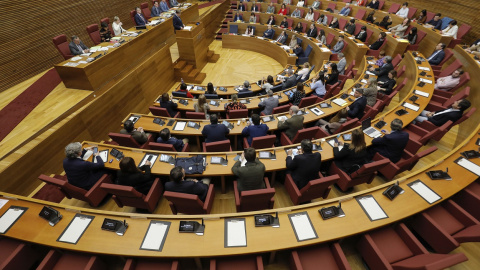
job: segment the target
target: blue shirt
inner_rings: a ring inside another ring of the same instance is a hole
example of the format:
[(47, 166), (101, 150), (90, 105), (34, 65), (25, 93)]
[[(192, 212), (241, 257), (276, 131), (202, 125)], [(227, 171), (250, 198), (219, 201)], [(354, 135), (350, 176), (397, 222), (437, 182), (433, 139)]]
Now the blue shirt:
[(203, 127), (202, 134), (205, 138), (205, 142), (215, 142), (220, 141), (227, 140), (226, 135), (230, 134), (229, 133), (229, 129), (223, 124), (210, 124)]
[(319, 80), (317, 81), (311, 85), (311, 88), (314, 92), (315, 90), (315, 95), (320, 96), (318, 97), (323, 97), (326, 93), (326, 89), (324, 84), (323, 84), (321, 80)]
[(344, 9), (343, 7), (339, 13), (340, 15), (344, 15), (345, 16), (349, 15), (350, 11), (350, 8), (344, 7)]
[(252, 125), (248, 126), (243, 129), (242, 134), (244, 137), (248, 137), (247, 140), (250, 145), (251, 145), (252, 141), (253, 138), (267, 135), (269, 128), (266, 124), (260, 124), (258, 125)]
[(175, 148), (177, 152), (181, 152), (184, 146), (184, 145), (183, 141), (174, 137), (170, 137), (167, 141), (164, 141), (160, 136), (157, 140), (157, 143), (170, 144)]
[(169, 7), (168, 7), (167, 3), (162, 1), (162, 3), (161, 1), (159, 6), (162, 13), (163, 12), (169, 11)]

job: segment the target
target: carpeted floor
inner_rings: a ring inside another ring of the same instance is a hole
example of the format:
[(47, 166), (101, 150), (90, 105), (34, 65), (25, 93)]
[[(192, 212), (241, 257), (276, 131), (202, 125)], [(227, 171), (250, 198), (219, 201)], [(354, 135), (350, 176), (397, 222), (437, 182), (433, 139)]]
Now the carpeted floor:
[(53, 68), (47, 72), (40, 78), (12, 101), (0, 111), (0, 123), (2, 123), (2, 127), (0, 130), (0, 141), (4, 139), (39, 103), (62, 81), (54, 68)]

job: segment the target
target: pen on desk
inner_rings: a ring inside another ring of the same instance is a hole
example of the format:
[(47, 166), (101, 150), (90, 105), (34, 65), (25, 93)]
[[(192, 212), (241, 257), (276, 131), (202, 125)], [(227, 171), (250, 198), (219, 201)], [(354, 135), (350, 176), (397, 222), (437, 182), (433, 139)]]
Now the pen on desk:
[(446, 173), (448, 173), (448, 167), (446, 167)]

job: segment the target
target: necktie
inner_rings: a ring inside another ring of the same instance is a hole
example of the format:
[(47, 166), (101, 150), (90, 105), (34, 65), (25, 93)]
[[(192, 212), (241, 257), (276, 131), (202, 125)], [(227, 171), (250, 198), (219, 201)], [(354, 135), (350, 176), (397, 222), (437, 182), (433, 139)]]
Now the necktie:
[(431, 54), (433, 55), (429, 58), (427, 59), (429, 60), (433, 59), (440, 51), (441, 50), (437, 50), (434, 54)]
[(80, 53), (84, 53), (84, 51), (81, 47), (81, 46), (77, 44), (78, 49), (82, 52)]

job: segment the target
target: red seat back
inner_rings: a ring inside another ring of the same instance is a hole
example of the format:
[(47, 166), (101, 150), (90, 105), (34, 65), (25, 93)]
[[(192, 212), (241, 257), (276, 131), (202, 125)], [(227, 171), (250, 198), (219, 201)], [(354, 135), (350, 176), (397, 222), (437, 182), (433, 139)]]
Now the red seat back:
[(396, 13), (400, 8), (401, 7), (400, 4), (396, 3), (392, 3), (388, 11), (388, 13)]
[(94, 44), (97, 45), (101, 43), (101, 39), (99, 31), (99, 28), (97, 24), (93, 24), (86, 27), (86, 30), (89, 36)]
[(335, 11), (336, 7), (336, 3), (329, 3), (327, 7), (328, 10), (328, 8), (331, 9), (333, 11)]
[(331, 33), (328, 33), (326, 39), (326, 44), (331, 45), (332, 45), (332, 43), (334, 39), (335, 36)]
[(276, 137), (275, 135), (264, 135), (266, 136), (257, 137), (253, 138), (252, 141), (251, 147), (255, 148), (256, 149), (270, 148), (274, 146), (274, 144)]
[(40, 175), (38, 178), (43, 181), (47, 183), (56, 186), (68, 199), (75, 198), (83, 201), (87, 201), (85, 196), (88, 191), (84, 189), (74, 186), (69, 183), (68, 182), (66, 176), (61, 177), (63, 178), (55, 177), (55, 178), (44, 175)]
[(386, 1), (382, 0), (377, 1), (379, 2), (379, 6), (378, 10), (382, 10), (385, 3), (385, 2)]
[(309, 140), (316, 137), (316, 135), (319, 129), (319, 127), (315, 126), (316, 127), (306, 128), (299, 130), (295, 136), (292, 141), (293, 144), (298, 143), (299, 143), (304, 139), (309, 139)]
[(357, 184), (367, 183), (371, 182), (377, 171), (389, 163), (389, 159), (384, 159), (382, 160), (381, 160), (365, 164), (359, 169), (350, 175), (351, 180), (350, 185), (350, 186), (359, 185)]
[(365, 43), (369, 43), (369, 41), (372, 35), (373, 35), (373, 31), (367, 28), (366, 33), (367, 31), (367, 35), (366, 38)]
[(234, 181), (234, 192), (235, 192), (237, 212), (254, 211), (266, 209), (272, 209), (274, 204), (275, 189), (270, 187), (268, 183), (268, 179), (266, 179), (266, 188), (262, 189), (252, 190), (239, 192), (237, 188), (237, 181)]
[(291, 105), (288, 104), (286, 105), (279, 106), (274, 108), (272, 112), (273, 114), (277, 114), (285, 112), (288, 112)]
[(464, 35), (470, 31), (472, 27), (470, 25), (466, 24), (461, 24), (463, 25), (459, 26), (457, 33), (457, 39), (462, 39)]
[(115, 196), (114, 200), (116, 201), (119, 207), (128, 206), (143, 208), (145, 203), (144, 201), (145, 195), (144, 195), (133, 188), (134, 187), (112, 184), (102, 184), (100, 187), (109, 193)]
[(397, 77), (399, 78), (405, 73), (406, 69), (406, 65), (404, 65), (399, 69), (397, 71)]
[(199, 199), (198, 195), (194, 195), (190, 194), (174, 192), (169, 191), (165, 191), (163, 195), (169, 202), (171, 209), (173, 214), (181, 213), (188, 214), (206, 214), (206, 211), (204, 209), (204, 203)]
[(409, 11), (407, 17), (411, 19), (413, 19), (415, 14), (416, 13), (418, 9), (417, 8), (409, 7)]
[(314, 95), (307, 97), (302, 98), (298, 106), (299, 108), (303, 108), (314, 104), (317, 103), (318, 99), (318, 97)]
[(301, 195), (301, 199), (298, 201), (303, 202), (310, 201), (317, 198), (322, 197), (326, 198), (327, 197), (323, 195), (329, 195), (326, 192), (330, 190), (330, 186), (334, 184), (338, 181), (339, 177), (338, 175), (331, 175), (333, 176), (324, 177), (317, 179), (309, 181), (307, 185), (300, 190)]
[(427, 10), (426, 21), (424, 22), (428, 22), (434, 18), (436, 13), (428, 11)]
[(333, 20), (333, 16), (328, 14), (326, 15), (327, 19), (327, 26), (330, 25), (331, 21)]
[(476, 109), (477, 108), (471, 107), (473, 108), (470, 108), (468, 112), (463, 114), (461, 118), (454, 123), (453, 124), (453, 125), (457, 125), (462, 123), (464, 121), (469, 118), (475, 113)]
[(456, 70), (462, 67), (463, 66), (460, 60), (456, 59), (456, 60), (446, 67), (437, 77), (438, 78), (445, 77), (450, 75)]
[[(155, 106), (150, 106), (149, 109), (152, 114), (156, 116), (166, 117), (170, 117), (170, 116), (166, 108), (163, 108)], [(201, 118), (204, 119), (205, 119), (205, 117)]]
[[(146, 2), (144, 3), (142, 3), (140, 7), (142, 12), (144, 16), (147, 20), (151, 18), (151, 12), (148, 6), (148, 3)], [(168, 1), (167, 2), (168, 4)]]
[(400, 54), (396, 54), (398, 55), (393, 58), (391, 64), (392, 62), (393, 67), (395, 67), (399, 64), (402, 59), (402, 56)]
[(130, 17), (132, 21), (134, 24), (135, 25), (137, 25), (135, 21), (135, 17), (134, 19), (136, 12), (137, 11), (133, 10), (131, 11), (130, 12)]
[(64, 58), (66, 60), (67, 60), (73, 57), (69, 48), (69, 43), (68, 43), (66, 35), (62, 34), (62, 35), (57, 36), (52, 39), (53, 43), (57, 49)]
[(101, 18), (100, 24), (104, 22), (108, 25), (109, 31), (110, 31), (112, 36), (114, 36), (114, 32), (112, 26), (109, 22), (109, 18), (107, 17), (102, 19)]
[(248, 109), (240, 109), (238, 110), (232, 110), (228, 111), (229, 118), (233, 118), (231, 119), (238, 118), (248, 118)]
[(136, 142), (131, 135), (126, 134), (114, 133), (109, 133), (108, 135), (110, 138), (121, 146), (136, 148), (140, 148), (142, 146)]
[(366, 10), (362, 9), (358, 9), (356, 14), (354, 18), (359, 20), (363, 20), (363, 18), (365, 15), (366, 14)]
[(203, 112), (186, 112), (186, 118), (189, 119), (201, 119), (205, 120), (205, 113)]
[(287, 18), (288, 26), (288, 28), (291, 28), (293, 23), (293, 19)]
[(449, 108), (455, 101), (463, 99), (468, 97), (470, 93), (470, 88), (471, 87), (467, 86), (449, 99), (444, 103), (443, 102), (442, 107), (447, 108)]
[(441, 67), (446, 62), (453, 56), (453, 53), (451, 49), (447, 49), (445, 50), (445, 54), (444, 59), (437, 65)]
[[(338, 18), (339, 25), (339, 29), (343, 31), (347, 22), (347, 20), (342, 18), (340, 18), (339, 20)], [(345, 44), (347, 44), (346, 41)]]
[(224, 152), (231, 151), (231, 145), (230, 140), (224, 140), (222, 141), (206, 143), (205, 144), (205, 152)]
[(164, 151), (177, 152), (173, 145), (171, 144), (158, 143), (154, 142), (151, 142), (147, 145), (149, 145), (149, 149), (153, 150)]
[(335, 133), (340, 133), (353, 128), (355, 127), (358, 121), (357, 120), (359, 119), (355, 118), (353, 119), (347, 120), (347, 121), (340, 125), (340, 126)]
[[(353, 68), (355, 67), (356, 63), (356, 62), (357, 61), (353, 60), (350, 65), (349, 65), (345, 71), (345, 74), (352, 74), (353, 77)], [(347, 78), (351, 78), (349, 77), (347, 76)]]

